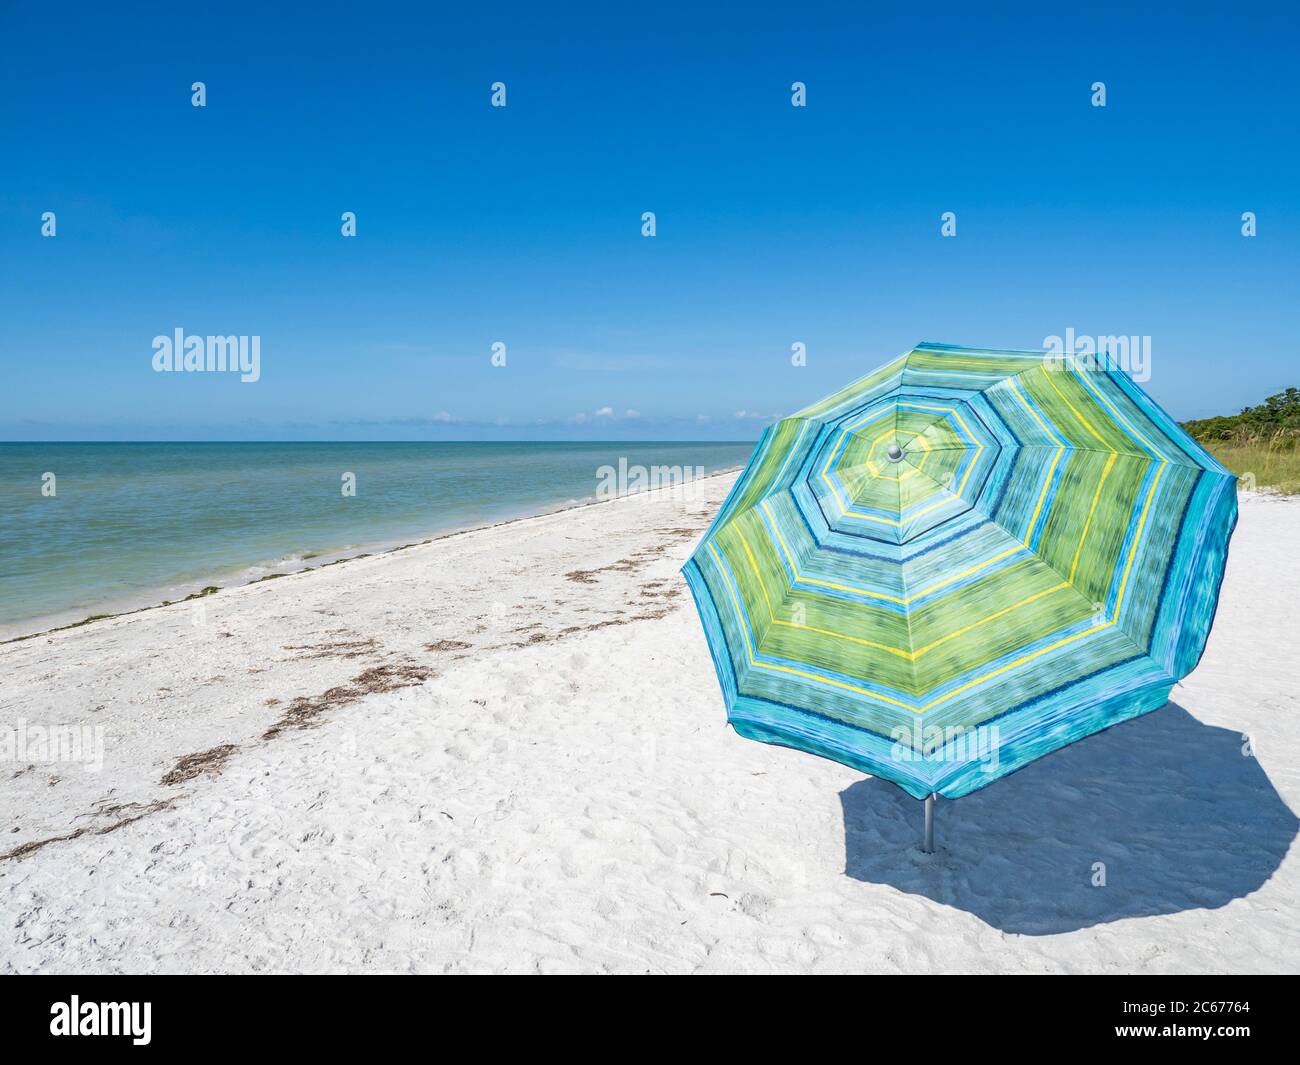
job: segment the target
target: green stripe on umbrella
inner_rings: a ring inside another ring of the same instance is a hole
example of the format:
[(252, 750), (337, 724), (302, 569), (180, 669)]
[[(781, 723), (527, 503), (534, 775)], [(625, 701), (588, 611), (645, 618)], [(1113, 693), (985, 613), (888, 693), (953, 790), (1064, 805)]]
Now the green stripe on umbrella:
[(769, 427), (684, 571), (702, 618), (732, 726), (743, 736), (811, 752), (892, 781), (917, 798), (960, 797), (1072, 741), (1165, 704), (1173, 684), (1196, 667), (1209, 633), (1236, 515), (1235, 478), (1189, 437), (1122, 371), (1067, 357), (924, 344), (839, 392)]

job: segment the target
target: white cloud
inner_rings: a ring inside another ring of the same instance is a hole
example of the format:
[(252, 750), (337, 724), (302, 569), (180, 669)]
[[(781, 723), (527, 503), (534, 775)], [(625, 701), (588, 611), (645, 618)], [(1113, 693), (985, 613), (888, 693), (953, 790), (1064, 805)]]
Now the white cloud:
[(598, 417), (609, 417), (613, 415), (612, 407), (606, 406), (598, 409), (594, 414)]
[(625, 412), (625, 417), (630, 418), (640, 418), (640, 412), (634, 409), (629, 408)]

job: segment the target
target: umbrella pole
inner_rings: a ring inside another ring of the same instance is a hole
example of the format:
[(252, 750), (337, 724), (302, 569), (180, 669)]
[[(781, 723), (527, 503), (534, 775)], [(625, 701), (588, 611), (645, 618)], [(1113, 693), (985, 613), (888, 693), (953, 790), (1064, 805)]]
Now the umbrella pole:
[(935, 795), (932, 793), (924, 799), (924, 839), (922, 849), (923, 853), (934, 853), (934, 803)]

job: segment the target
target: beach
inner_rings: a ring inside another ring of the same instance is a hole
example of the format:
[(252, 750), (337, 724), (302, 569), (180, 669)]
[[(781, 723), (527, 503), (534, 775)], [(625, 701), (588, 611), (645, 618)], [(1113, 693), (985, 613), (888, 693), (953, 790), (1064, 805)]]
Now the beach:
[(721, 504), (735, 473), (471, 531), (0, 645), (0, 728), (15, 734), (68, 725), (88, 739), (79, 759), (0, 762), (0, 972), (1288, 972), (1300, 968), (1300, 862), (1294, 847), (1300, 798), (1300, 707), (1294, 684), (1294, 604), (1300, 600), (1300, 499), (1245, 494), (1215, 625), (1203, 661), (1163, 709), (1083, 740), (961, 800), (938, 803), (937, 854), (919, 852), (920, 804), (892, 785), (811, 756), (740, 739), (728, 728), (707, 645), (679, 570)]

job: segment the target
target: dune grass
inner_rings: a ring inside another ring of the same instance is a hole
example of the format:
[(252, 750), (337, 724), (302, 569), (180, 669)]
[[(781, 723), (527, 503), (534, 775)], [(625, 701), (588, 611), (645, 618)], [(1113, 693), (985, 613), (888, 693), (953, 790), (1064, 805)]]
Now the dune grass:
[(1294, 439), (1281, 442), (1269, 439), (1205, 442), (1204, 446), (1220, 462), (1239, 477), (1245, 488), (1268, 488), (1287, 494), (1300, 494), (1300, 451)]
[(1239, 414), (1214, 417), (1182, 423), (1184, 428), (1250, 489), (1271, 489), (1287, 494), (1300, 494), (1300, 388), (1292, 387), (1269, 397), (1261, 404), (1243, 409)]

